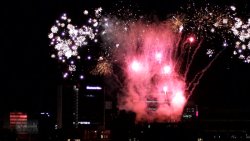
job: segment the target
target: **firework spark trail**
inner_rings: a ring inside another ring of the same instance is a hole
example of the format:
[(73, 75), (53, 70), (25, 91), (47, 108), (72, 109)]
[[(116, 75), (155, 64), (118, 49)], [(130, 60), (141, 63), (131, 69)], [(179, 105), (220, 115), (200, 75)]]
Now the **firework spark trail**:
[(187, 85), (187, 89), (190, 93), (190, 95), (188, 95), (187, 99), (189, 99), (189, 98), (192, 94), (199, 83), (201, 79), (207, 71), (211, 66), (223, 52), (226, 48), (223, 49), (217, 53), (213, 59), (211, 60), (207, 66), (197, 73), (193, 79), (193, 80), (190, 81), (188, 87)]
[[(178, 58), (179, 57), (178, 52), (180, 48), (179, 45), (181, 43), (182, 37), (181, 39), (182, 34), (180, 32), (180, 34), (176, 36), (178, 36), (177, 39), (178, 39), (175, 44), (176, 45), (173, 45), (177, 47), (173, 49), (175, 50), (172, 52), (174, 52), (172, 56), (172, 58)], [(178, 62), (178, 61), (177, 60), (177, 62)]]
[(189, 61), (190, 63), (190, 57), (192, 53), (192, 47), (188, 45), (192, 44), (191, 42), (187, 42), (189, 41), (184, 37), (184, 41), (180, 41), (183, 40), (183, 38), (179, 37), (182, 39), (180, 39), (179, 38), (178, 44), (174, 45), (176, 46), (176, 49), (173, 50), (174, 57), (173, 58), (175, 62), (174, 66), (174, 70), (176, 70), (179, 74), (183, 74), (183, 71), (184, 73), (186, 69), (184, 69), (188, 67), (186, 67), (187, 65)]
[(181, 68), (185, 61), (185, 53), (186, 51), (185, 46), (187, 42), (186, 43), (186, 38), (183, 44), (181, 40), (182, 39), (183, 40), (181, 37), (180, 35), (180, 37), (181, 39), (180, 38), (178, 44), (176, 44), (176, 50), (174, 50), (174, 55), (175, 53), (174, 58), (176, 63), (174, 65), (174, 70), (175, 70), (180, 74), (182, 74), (181, 69)]
[[(191, 59), (190, 60), (187, 64), (186, 68), (185, 69), (184, 78), (187, 79), (187, 76), (189, 72), (190, 68), (193, 63), (193, 62), (195, 59), (194, 60), (195, 55), (197, 55), (199, 49), (200, 49), (202, 42), (203, 44), (203, 39), (201, 39), (198, 44), (199, 45), (195, 46), (195, 49), (192, 55), (191, 54)], [(186, 80), (185, 80), (186, 82), (188, 81)]]
[[(192, 50), (192, 46), (188, 46), (188, 52), (187, 50), (188, 53), (187, 54), (186, 61), (184, 65), (185, 66), (184, 69), (185, 67), (184, 72), (185, 70), (184, 74), (184, 78), (186, 78), (187, 71), (190, 65), (191, 59), (192, 57), (193, 59)], [(196, 47), (196, 49), (197, 49), (197, 48)]]

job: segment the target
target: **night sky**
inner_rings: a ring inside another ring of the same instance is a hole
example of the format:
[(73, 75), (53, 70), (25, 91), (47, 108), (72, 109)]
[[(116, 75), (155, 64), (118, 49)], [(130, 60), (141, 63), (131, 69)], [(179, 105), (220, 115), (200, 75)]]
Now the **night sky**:
[[(24, 1), (8, 1), (3, 7), (4, 11), (2, 23), (2, 33), (3, 41), (1, 55), (1, 68), (0, 111), (26, 111), (30, 112), (43, 111), (55, 111), (56, 101), (56, 94), (57, 86), (60, 82), (61, 73), (58, 68), (58, 64), (55, 60), (50, 58), (51, 47), (49, 45), (48, 33), (55, 20), (64, 12), (68, 13), (73, 20), (81, 14), (83, 10), (99, 7), (100, 3), (102, 7), (111, 7), (111, 1), (102, 0), (94, 2), (91, 0), (76, 0), (73, 2), (70, 0), (41, 0), (32, 2)], [(222, 55), (210, 68), (204, 76), (191, 99), (195, 103), (204, 107), (208, 107), (212, 109), (221, 108), (234, 108), (249, 112), (248, 108), (250, 105), (250, 86), (249, 82), (250, 78), (250, 64), (245, 64), (235, 58), (231, 58), (230, 50)], [(165, 3), (160, 0), (156, 0), (149, 2), (142, 2), (142, 0), (137, 3), (147, 11), (158, 14), (171, 11), (175, 6), (177, 9), (180, 4), (181, 0), (172, 0)], [(238, 2), (231, 0), (232, 4), (235, 4), (244, 8), (250, 3), (246, 0), (238, 1)]]

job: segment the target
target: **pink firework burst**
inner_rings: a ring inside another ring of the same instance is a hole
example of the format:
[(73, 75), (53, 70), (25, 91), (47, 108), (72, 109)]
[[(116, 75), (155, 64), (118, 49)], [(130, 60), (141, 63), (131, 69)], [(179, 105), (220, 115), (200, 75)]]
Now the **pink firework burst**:
[[(185, 79), (182, 74), (179, 74), (179, 70), (176, 69), (178, 58), (175, 57), (178, 47), (179, 33), (173, 32), (169, 26), (165, 24), (153, 25), (146, 25), (139, 22), (130, 25), (128, 32), (113, 32), (114, 37), (113, 41), (119, 42), (120, 48), (116, 53), (116, 59), (121, 61), (124, 65), (124, 69), (126, 76), (126, 94), (121, 98), (119, 107), (136, 113), (137, 120), (158, 121), (178, 121), (181, 115), (187, 100), (187, 97), (185, 93), (186, 86)], [(119, 57), (123, 56), (123, 58)]]
[[(202, 69), (197, 71), (197, 73), (193, 76), (189, 76), (189, 71), (199, 50), (202, 40), (199, 40), (195, 35), (183, 36), (181, 32), (177, 33), (171, 29), (172, 26), (170, 22), (166, 22), (149, 24), (145, 24), (140, 21), (132, 22), (127, 22), (125, 25), (121, 24), (111, 28), (107, 28), (106, 30), (109, 37), (107, 41), (114, 44), (114, 50), (113, 59), (121, 63), (125, 75), (124, 88), (124, 95), (119, 98), (119, 108), (125, 110), (135, 112), (137, 121), (160, 122), (176, 122), (180, 120), (182, 115), (183, 110), (189, 98), (192, 94), (195, 88), (206, 71), (211, 65), (215, 59), (219, 56), (220, 52)], [(124, 30), (124, 26), (126, 26), (126, 30)], [(115, 46), (119, 43), (119, 47)]]

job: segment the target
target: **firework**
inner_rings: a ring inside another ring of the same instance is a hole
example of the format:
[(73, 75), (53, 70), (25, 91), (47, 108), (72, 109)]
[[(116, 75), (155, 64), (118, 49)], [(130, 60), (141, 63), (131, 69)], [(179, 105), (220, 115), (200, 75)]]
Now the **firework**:
[[(211, 5), (207, 2), (204, 6), (196, 7), (196, 3), (192, 3), (186, 8), (187, 10), (182, 18), (174, 18), (174, 22), (173, 20), (174, 25), (179, 25), (176, 27), (183, 27), (183, 31), (196, 33), (200, 37), (211, 40), (216, 37), (220, 37), (224, 40), (222, 44), (223, 47), (227, 47), (229, 43), (230, 44), (235, 44), (233, 54), (246, 63), (250, 63), (250, 43), (249, 39), (250, 35), (250, 28), (249, 30), (250, 22), (249, 18), (246, 23), (240, 18), (237, 15), (237, 8), (234, 6), (225, 6), (221, 7), (217, 5)], [(210, 58), (213, 54), (215, 49), (209, 48), (207, 54)], [(227, 41), (235, 41), (235, 38), (239, 39), (234, 43)]]
[(113, 72), (112, 65), (107, 59), (103, 59), (103, 57), (100, 57), (96, 66), (91, 72), (92, 74), (97, 75), (110, 76)]
[(171, 20), (173, 30), (177, 32), (182, 32), (183, 28), (184, 28), (185, 20), (183, 15), (175, 15), (177, 16), (173, 16)]
[(199, 37), (202, 37), (208, 39), (213, 39), (217, 36), (221, 36), (223, 38), (227, 38), (227, 37), (234, 22), (234, 19), (236, 15), (236, 7), (234, 6), (229, 6), (221, 7), (217, 5), (210, 5), (210, 3), (207, 3), (203, 6), (196, 7), (196, 3), (192, 3), (185, 7), (184, 13), (185, 17), (182, 21), (185, 21), (184, 30), (188, 32), (192, 32), (196, 33)]
[[(177, 121), (180, 119), (182, 111), (187, 100), (186, 88), (186, 84), (183, 72), (182, 75), (180, 69), (176, 70), (177, 66), (185, 64), (184, 62), (184, 58), (180, 59), (183, 55), (174, 55), (180, 48), (184, 53), (187, 48), (183, 48), (188, 44), (196, 42), (195, 38), (192, 36), (188, 37), (186, 42), (184, 41), (183, 45), (179, 45), (180, 35), (172, 30), (171, 22), (166, 22), (155, 24), (148, 24), (138, 21), (128, 25), (128, 31), (124, 33), (119, 30), (112, 30), (113, 37), (112, 40), (107, 40), (107, 42), (113, 42), (114, 45), (118, 43), (120, 49), (113, 53), (114, 58), (113, 59), (121, 62), (126, 76), (125, 84), (126, 84), (126, 95), (121, 99), (119, 108), (129, 110), (135, 112), (137, 116), (137, 120), (158, 121)], [(116, 27), (120, 29), (124, 27)], [(185, 72), (189, 70), (184, 70)]]
[(235, 43), (235, 46), (234, 55), (237, 55), (239, 59), (240, 59), (247, 63), (250, 63), (250, 30), (250, 20), (249, 18), (247, 23), (245, 23), (239, 18), (235, 18), (235, 22), (231, 29), (233, 33), (238, 39)]
[[(208, 3), (202, 7), (197, 7), (194, 2), (190, 4), (183, 13), (174, 15), (169, 19), (155, 22), (144, 19), (145, 15), (133, 14), (129, 9), (124, 12), (120, 8), (116, 14), (111, 13), (104, 16), (100, 15), (102, 8), (95, 9), (94, 18), (89, 18), (88, 24), (79, 27), (72, 24), (70, 20), (65, 13), (51, 29), (49, 36), (51, 40), (51, 44), (56, 52), (50, 56), (56, 58), (68, 66), (62, 77), (67, 78), (73, 72), (77, 71), (77, 65), (76, 60), (81, 60), (81, 58), (86, 58), (86, 60), (95, 60), (97, 65), (90, 73), (96, 75), (118, 77), (113, 69), (115, 63), (120, 65), (121, 70), (126, 78), (122, 80), (123, 84), (119, 84), (124, 91), (124, 95), (120, 96), (118, 103), (120, 109), (135, 112), (137, 120), (150, 121), (176, 121), (180, 120), (184, 108), (189, 98), (193, 93), (200, 81), (212, 64), (217, 60), (224, 50), (230, 47), (235, 38), (237, 39), (234, 46), (234, 54), (245, 62), (250, 63), (250, 28), (250, 18), (246, 23), (236, 16), (236, 6), (223, 7), (215, 6)], [(87, 53), (80, 52), (80, 48), (88, 45), (90, 41), (96, 43), (101, 40), (99, 47), (102, 56), (97, 57), (93, 57)], [(208, 60), (202, 60), (205, 65), (200, 69), (195, 70), (191, 74), (190, 71), (195, 62), (199, 53), (207, 55)], [(202, 43), (205, 41), (215, 40), (217, 37), (221, 37), (216, 41), (222, 41), (220, 48), (203, 48)], [(83, 15), (89, 15), (89, 11), (85, 10)], [(83, 74), (78, 77), (83, 80)], [(86, 56), (80, 56), (80, 54), (88, 55)]]
[[(51, 31), (48, 36), (50, 40), (50, 46), (52, 46), (54, 50), (51, 56), (53, 58), (57, 59), (62, 63), (66, 65), (65, 73), (63, 75), (64, 78), (68, 78), (69, 74), (73, 76), (74, 72), (76, 72), (78, 67), (77, 65), (79, 61), (83, 56), (80, 56), (80, 48), (87, 46), (89, 46), (90, 42), (92, 43), (96, 43), (98, 41), (96, 36), (99, 34), (98, 31), (99, 26), (101, 21), (100, 16), (101, 18), (101, 14), (102, 8), (97, 8), (94, 13), (94, 17), (90, 17), (87, 21), (88, 21), (86, 25), (83, 25), (79, 27), (71, 23), (72, 22), (70, 18), (68, 18), (67, 14), (63, 14), (56, 22), (51, 28)], [(87, 16), (89, 13), (86, 9), (83, 13)], [(87, 57), (89, 61), (90, 59), (90, 55)]]
[[(142, 120), (155, 121), (153, 120), (163, 121), (167, 120), (169, 121), (178, 120), (180, 117), (185, 104), (194, 91), (202, 78), (213, 63), (231, 43), (229, 42), (232, 38), (233, 32), (238, 32), (233, 36), (243, 35), (242, 28), (248, 29), (248, 25), (241, 24), (241, 28), (235, 22), (236, 12), (236, 6), (231, 6), (227, 7), (211, 6), (208, 4), (204, 7), (196, 8), (194, 5), (187, 8), (189, 12), (175, 15), (165, 21), (156, 24), (148, 22), (143, 22), (143, 20), (136, 20), (132, 22), (125, 22), (115, 19), (109, 18), (111, 27), (104, 27), (109, 38), (103, 40), (109, 44), (109, 50), (112, 50), (113, 55), (113, 59), (124, 65), (123, 69), (126, 75), (126, 79), (124, 83), (126, 84), (126, 93), (120, 102), (120, 108), (135, 112), (138, 120)], [(222, 47), (217, 49), (207, 48), (205, 53), (210, 59), (204, 62), (206, 65), (201, 69), (196, 71), (195, 75), (190, 74), (190, 68), (194, 64), (197, 54), (202, 52), (202, 44), (204, 40), (212, 40), (216, 37), (220, 37), (222, 41)], [(244, 34), (244, 36), (239, 36), (239, 39), (248, 40), (248, 35)], [(242, 49), (246, 50), (246, 46), (236, 53), (242, 52)], [(233, 31), (235, 25), (237, 31)]]

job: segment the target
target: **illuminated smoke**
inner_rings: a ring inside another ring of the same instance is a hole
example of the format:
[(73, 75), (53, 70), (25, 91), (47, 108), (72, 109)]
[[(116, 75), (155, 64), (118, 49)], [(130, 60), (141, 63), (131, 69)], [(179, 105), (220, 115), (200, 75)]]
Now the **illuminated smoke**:
[[(169, 28), (171, 28), (167, 23), (156, 25), (157, 24), (147, 25), (139, 22), (129, 24), (127, 32), (123, 32), (112, 30), (113, 37), (114, 37), (112, 41), (119, 43), (119, 50), (114, 54), (115, 58), (124, 64), (123, 70), (126, 76), (125, 85), (126, 91), (119, 102), (119, 108), (135, 112), (137, 120), (156, 121), (177, 121), (180, 119), (182, 112), (187, 100), (185, 93), (185, 80), (174, 68), (177, 63), (174, 55), (177, 50), (177, 47), (179, 35), (175, 33)], [(123, 28), (121, 25), (121, 31)]]

